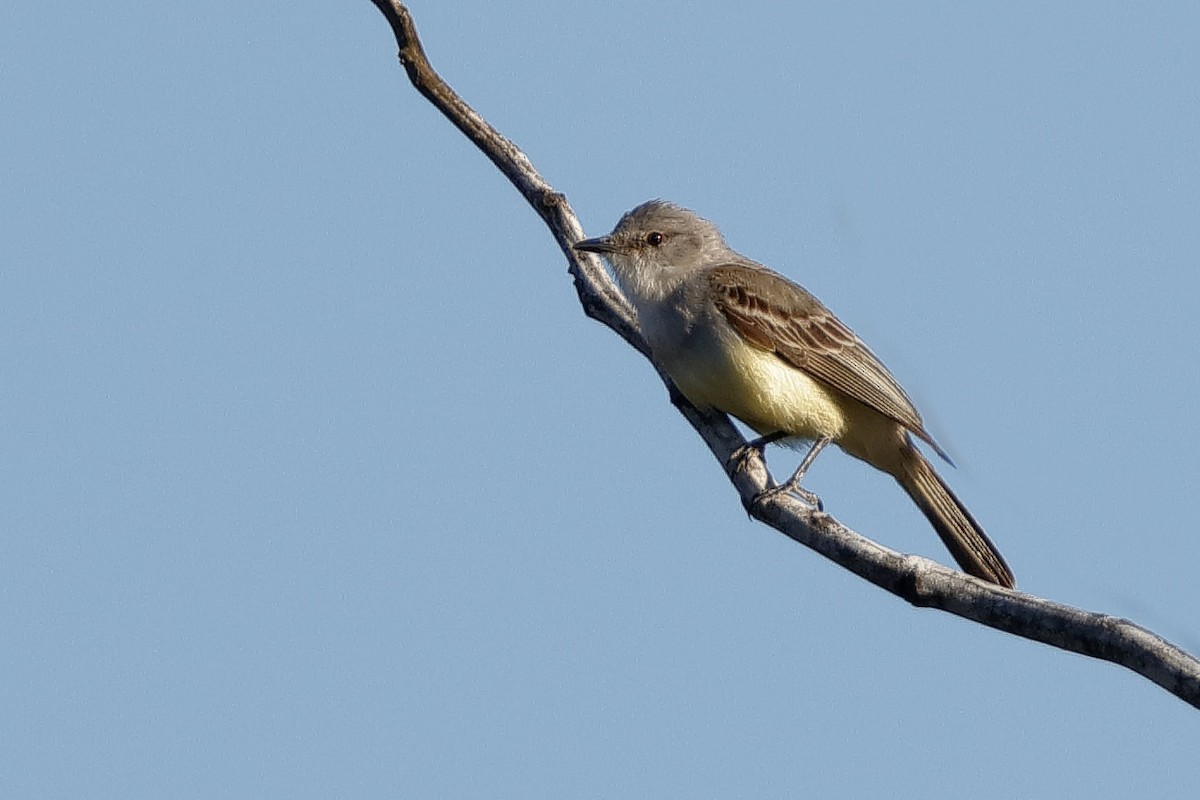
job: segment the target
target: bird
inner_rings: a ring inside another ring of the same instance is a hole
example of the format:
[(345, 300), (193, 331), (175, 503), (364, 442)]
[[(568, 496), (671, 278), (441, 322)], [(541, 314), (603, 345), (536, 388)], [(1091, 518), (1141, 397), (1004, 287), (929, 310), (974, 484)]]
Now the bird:
[(768, 492), (788, 491), (820, 508), (820, 499), (800, 486), (802, 478), (822, 449), (833, 442), (844, 452), (892, 476), (923, 513), (961, 568), (968, 574), (1006, 588), (1015, 588), (1014, 574), (980, 525), (913, 441), (919, 439), (950, 464), (949, 457), (928, 432), (914, 404), (882, 362), (853, 331), (802, 286), (730, 248), (716, 225), (690, 210), (663, 200), (650, 200), (625, 213), (610, 234), (574, 243), (574, 250), (601, 255), (635, 309), (640, 328), (654, 359), (689, 402), (699, 409), (720, 411), (740, 420), (760, 435), (734, 453), (737, 460), (772, 443), (812, 444), (791, 479)]

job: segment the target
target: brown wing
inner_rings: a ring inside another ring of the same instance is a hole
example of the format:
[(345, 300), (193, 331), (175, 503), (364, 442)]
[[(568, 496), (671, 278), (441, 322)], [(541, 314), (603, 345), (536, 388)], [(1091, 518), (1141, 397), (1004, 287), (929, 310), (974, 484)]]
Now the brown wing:
[(708, 276), (717, 307), (737, 332), (751, 344), (773, 353), (786, 362), (899, 423), (930, 445), (944, 458), (949, 459), (923, 427), (923, 423), (911, 400), (883, 364), (857, 336), (807, 291), (776, 273), (756, 265), (727, 264), (709, 269)]

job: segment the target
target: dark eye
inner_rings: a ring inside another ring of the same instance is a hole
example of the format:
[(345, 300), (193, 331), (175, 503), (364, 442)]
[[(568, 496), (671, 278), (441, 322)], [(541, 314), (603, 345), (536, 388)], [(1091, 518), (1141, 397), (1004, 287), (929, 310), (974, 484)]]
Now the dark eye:
[(653, 231), (646, 235), (645, 240), (651, 247), (659, 247), (663, 242), (665, 237), (661, 232)]

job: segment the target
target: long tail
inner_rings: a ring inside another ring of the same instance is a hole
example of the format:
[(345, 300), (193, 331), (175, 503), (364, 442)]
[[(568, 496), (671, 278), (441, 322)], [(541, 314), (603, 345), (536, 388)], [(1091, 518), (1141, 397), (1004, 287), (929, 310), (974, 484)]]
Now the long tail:
[(954, 558), (966, 573), (1011, 589), (1015, 587), (1014, 576), (1002, 556), (970, 513), (952, 492), (925, 457), (915, 447), (910, 447), (905, 460), (905, 467), (895, 478), (927, 517)]

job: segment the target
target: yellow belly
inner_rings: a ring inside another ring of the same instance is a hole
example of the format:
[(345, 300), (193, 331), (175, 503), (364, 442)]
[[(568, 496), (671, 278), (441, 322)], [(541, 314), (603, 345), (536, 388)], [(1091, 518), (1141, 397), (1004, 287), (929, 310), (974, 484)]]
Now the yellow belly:
[(725, 342), (720, 349), (709, 349), (703, 357), (693, 353), (680, 353), (663, 365), (684, 395), (695, 405), (702, 408), (714, 408), (734, 416), (762, 434), (784, 431), (790, 435), (806, 439), (827, 436), (837, 440), (842, 438), (848, 424), (845, 398), (829, 387), (786, 363), (773, 354), (751, 346), (739, 339)]

